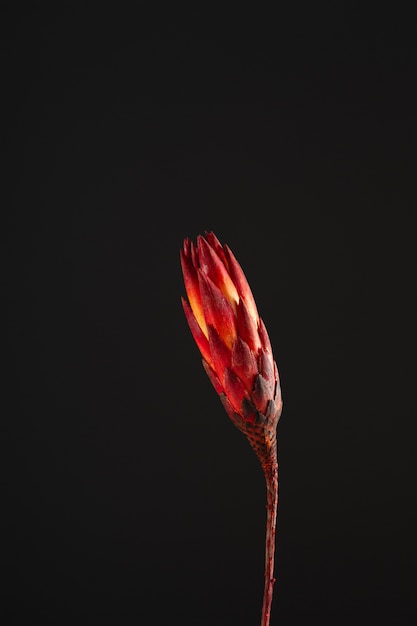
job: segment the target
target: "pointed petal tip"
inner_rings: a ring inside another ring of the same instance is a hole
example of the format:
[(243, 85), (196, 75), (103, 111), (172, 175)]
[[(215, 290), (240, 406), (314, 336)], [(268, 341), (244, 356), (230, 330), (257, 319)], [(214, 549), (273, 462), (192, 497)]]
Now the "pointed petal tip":
[(207, 232), (206, 230), (206, 238), (211, 247), (226, 267), (227, 271), (229, 271), (228, 265), (223, 246), (213, 231)]
[(236, 336), (236, 320), (232, 306), (222, 292), (204, 272), (198, 269), (199, 289), (201, 296), (202, 307), (206, 324), (214, 326), (222, 339), (231, 350), (233, 343)]
[(261, 346), (261, 342), (258, 334), (257, 325), (250, 312), (244, 299), (241, 298), (237, 307), (237, 324), (238, 334), (248, 345), (254, 354), (257, 354)]
[(245, 397), (247, 398), (247, 391), (244, 385), (238, 376), (230, 369), (226, 368), (224, 376), (224, 385), (225, 391), (230, 402), (234, 408), (234, 410), (240, 414), (242, 402)]
[(273, 386), (266, 380), (265, 380), (261, 374), (258, 374), (255, 379), (254, 386), (251, 396), (252, 401), (256, 407), (262, 414), (266, 413), (269, 400), (273, 399)]
[(214, 326), (208, 324), (208, 337), (210, 350), (213, 364), (214, 364), (217, 375), (222, 379), (226, 368), (230, 367), (231, 361), (231, 353), (225, 342), (222, 339)]
[(242, 401), (241, 406), (242, 416), (245, 420), (250, 422), (253, 423), (255, 419), (257, 411), (255, 407), (251, 401), (250, 401), (245, 397)]
[(274, 383), (276, 378), (275, 376), (274, 363), (271, 353), (263, 349), (259, 351), (258, 364), (259, 371), (266, 380), (271, 383)]
[(257, 363), (254, 355), (247, 344), (239, 335), (234, 342), (232, 349), (231, 360), (231, 368), (239, 377), (246, 386), (247, 388), (251, 389), (253, 384), (254, 379), (257, 373)]
[(181, 251), (186, 258), (190, 257), (191, 251), (191, 247), (192, 243), (190, 239), (191, 238), (186, 237), (183, 242), (183, 246)]
[(258, 325), (258, 331), (262, 346), (263, 349), (268, 353), (272, 355), (272, 348), (268, 333), (265, 325), (262, 319), (263, 318), (259, 318)]
[(255, 301), (247, 279), (243, 270), (232, 251), (226, 243), (224, 249), (231, 277), (236, 287), (240, 297), (244, 300), (253, 319), (257, 322), (259, 317)]
[(205, 231), (206, 238), (212, 247), (217, 248), (215, 247), (223, 248), (223, 247), (219, 240), (213, 231), (209, 231)]
[(199, 324), (197, 319), (190, 305), (186, 299), (183, 296), (181, 299), (185, 315), (192, 334), (195, 341), (204, 359), (211, 365), (212, 361), (210, 349), (208, 339), (205, 334), (205, 329), (203, 330)]
[(239, 295), (222, 257), (222, 249), (219, 255), (215, 248), (210, 245), (205, 239), (200, 237), (198, 247), (200, 267), (203, 273), (207, 275), (220, 290), (232, 306), (236, 313), (236, 306), (239, 300)]

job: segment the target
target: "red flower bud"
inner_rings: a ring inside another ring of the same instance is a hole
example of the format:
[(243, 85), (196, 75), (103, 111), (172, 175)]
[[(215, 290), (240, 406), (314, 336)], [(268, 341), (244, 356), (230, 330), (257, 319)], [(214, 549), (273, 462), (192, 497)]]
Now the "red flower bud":
[(265, 326), (259, 315), (251, 290), (241, 267), (228, 246), (222, 246), (212, 231), (204, 237), (199, 236), (196, 245), (186, 238), (181, 253), (181, 261), (188, 300), (182, 299), (185, 314), (192, 333), (203, 358), (203, 365), (225, 408), (235, 425), (246, 434), (256, 425), (275, 427), (282, 411), (282, 403), (278, 372)]

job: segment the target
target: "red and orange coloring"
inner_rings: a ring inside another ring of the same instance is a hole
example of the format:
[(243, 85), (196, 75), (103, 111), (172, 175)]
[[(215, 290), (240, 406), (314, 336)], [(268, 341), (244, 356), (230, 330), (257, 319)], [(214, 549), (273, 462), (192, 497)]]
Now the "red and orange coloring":
[(278, 497), (278, 470), (276, 436), (276, 427), (282, 411), (282, 401), (278, 370), (274, 360), (270, 341), (264, 323), (260, 317), (249, 285), (242, 269), (229, 247), (220, 243), (214, 232), (198, 237), (196, 245), (187, 238), (181, 251), (181, 262), (188, 301), (182, 297), (183, 308), (193, 336), (202, 355), (203, 365), (231, 420), (247, 437), (259, 458), (265, 475), (267, 488), (267, 523), (264, 601), (261, 626), (268, 626), (272, 599), (276, 520)]

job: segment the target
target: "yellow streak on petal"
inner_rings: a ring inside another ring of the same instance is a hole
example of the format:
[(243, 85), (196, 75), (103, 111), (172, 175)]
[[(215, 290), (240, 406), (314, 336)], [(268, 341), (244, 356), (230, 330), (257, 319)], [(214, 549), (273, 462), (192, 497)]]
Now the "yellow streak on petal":
[(259, 317), (257, 309), (255, 304), (253, 298), (246, 298), (242, 297), (247, 307), (248, 311), (256, 326), (257, 326), (259, 321)]
[(194, 296), (190, 289), (190, 293), (187, 294), (191, 308), (198, 323), (202, 331), (208, 340), (208, 330), (200, 300)]
[(204, 316), (201, 300), (201, 297), (198, 288), (198, 282), (195, 268), (192, 261), (193, 251), (192, 245), (189, 240), (185, 240), (184, 245), (184, 251), (180, 251), (180, 255), (182, 267), (185, 286), (190, 306), (198, 324), (208, 340), (208, 331)]
[(239, 302), (239, 295), (235, 286), (229, 275), (225, 273), (223, 277), (223, 284), (219, 286), (222, 292), (225, 296), (232, 307), (236, 316), (237, 310), (237, 305)]

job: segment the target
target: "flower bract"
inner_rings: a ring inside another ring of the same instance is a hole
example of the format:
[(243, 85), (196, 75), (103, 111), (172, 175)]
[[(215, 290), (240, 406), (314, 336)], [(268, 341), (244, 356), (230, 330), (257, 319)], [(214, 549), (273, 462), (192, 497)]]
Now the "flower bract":
[(208, 232), (204, 237), (200, 235), (195, 244), (187, 237), (181, 251), (181, 261), (187, 298), (182, 298), (183, 307), (190, 329), (202, 356), (204, 367), (228, 414), (237, 427), (245, 432), (253, 425), (276, 424), (282, 411), (282, 403), (279, 377), (270, 342), (264, 323), (259, 316), (256, 304), (244, 272), (229, 247), (221, 244), (213, 232)]

